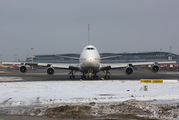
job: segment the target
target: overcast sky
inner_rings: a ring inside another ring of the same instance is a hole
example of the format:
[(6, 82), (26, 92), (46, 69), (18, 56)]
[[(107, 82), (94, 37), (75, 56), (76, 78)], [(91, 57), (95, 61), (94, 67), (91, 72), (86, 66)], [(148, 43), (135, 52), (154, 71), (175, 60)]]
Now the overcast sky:
[(132, 52), (159, 51), (161, 50), (166, 52), (170, 52), (170, 46), (172, 46), (172, 52), (179, 55), (179, 0), (0, 0), (0, 61), (11, 61), (19, 59), (24, 61), (26, 57), (33, 55), (32, 54), (31, 48), (34, 48), (34, 55), (43, 54), (50, 54), (73, 53), (81, 53), (82, 49), (87, 45), (88, 37), (88, 23), (91, 27), (90, 36), (93, 45), (96, 46), (100, 53), (107, 52), (121, 53), (124, 52)]

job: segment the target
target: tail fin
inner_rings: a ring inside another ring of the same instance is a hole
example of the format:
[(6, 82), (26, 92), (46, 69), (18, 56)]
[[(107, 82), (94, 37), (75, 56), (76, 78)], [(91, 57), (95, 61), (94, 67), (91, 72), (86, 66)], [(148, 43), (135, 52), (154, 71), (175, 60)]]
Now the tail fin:
[(91, 45), (90, 34), (90, 24), (88, 24), (88, 45)]

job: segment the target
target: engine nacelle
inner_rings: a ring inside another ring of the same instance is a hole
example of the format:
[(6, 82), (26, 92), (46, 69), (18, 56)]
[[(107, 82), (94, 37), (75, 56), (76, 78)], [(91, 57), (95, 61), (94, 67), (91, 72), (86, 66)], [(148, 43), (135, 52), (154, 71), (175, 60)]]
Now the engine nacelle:
[(131, 75), (133, 72), (134, 71), (132, 67), (126, 67), (125, 72), (126, 75)]
[(54, 75), (55, 71), (53, 67), (48, 67), (46, 71), (48, 75)]
[(151, 66), (151, 70), (153, 73), (157, 73), (159, 70), (159, 66), (155, 64)]
[(29, 69), (25, 66), (21, 66), (19, 69), (20, 72), (22, 73), (26, 73), (28, 70)]

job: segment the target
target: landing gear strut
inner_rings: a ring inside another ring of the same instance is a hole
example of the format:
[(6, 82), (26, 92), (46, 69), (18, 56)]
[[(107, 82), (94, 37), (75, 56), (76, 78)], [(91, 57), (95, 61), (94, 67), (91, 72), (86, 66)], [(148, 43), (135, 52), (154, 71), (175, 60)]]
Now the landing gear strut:
[(83, 73), (83, 76), (82, 74), (81, 79), (86, 79), (85, 73)]
[(107, 69), (106, 71), (106, 75), (105, 73), (104, 79), (110, 79), (110, 73)]
[(88, 79), (92, 79), (92, 75), (93, 71), (94, 70), (90, 69), (88, 71)]
[(98, 79), (98, 75), (97, 77), (96, 73), (94, 73), (93, 79)]
[(71, 79), (75, 79), (74, 73), (72, 69), (70, 73), (69, 72), (70, 78)]
[[(94, 73), (88, 73), (89, 75), (88, 74), (88, 79), (98, 79), (98, 77), (95, 72), (93, 77), (92, 74)], [(86, 79), (86, 74), (84, 72), (83, 75), (82, 74), (81, 79)]]

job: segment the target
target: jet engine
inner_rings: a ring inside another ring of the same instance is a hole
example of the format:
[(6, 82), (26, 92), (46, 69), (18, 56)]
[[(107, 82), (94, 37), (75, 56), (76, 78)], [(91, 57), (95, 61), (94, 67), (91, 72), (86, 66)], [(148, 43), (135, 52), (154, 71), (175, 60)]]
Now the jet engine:
[(153, 66), (152, 64), (151, 70), (153, 73), (157, 73), (159, 70), (159, 66), (155, 64)]
[(48, 67), (46, 71), (48, 75), (53, 75), (55, 72), (54, 68), (52, 67)]
[(131, 75), (133, 72), (134, 71), (132, 67), (126, 67), (125, 72), (126, 75)]
[(21, 66), (19, 69), (20, 72), (22, 73), (26, 73), (28, 70), (29, 69), (25, 66)]

